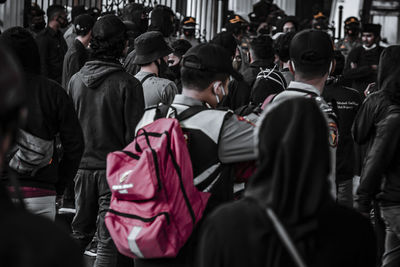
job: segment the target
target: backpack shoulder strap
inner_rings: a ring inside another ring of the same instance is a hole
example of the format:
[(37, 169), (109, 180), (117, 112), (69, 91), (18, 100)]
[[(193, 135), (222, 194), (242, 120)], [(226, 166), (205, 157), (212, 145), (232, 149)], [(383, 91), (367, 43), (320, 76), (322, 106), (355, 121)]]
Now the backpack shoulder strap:
[(272, 224), (274, 229), (278, 235), (280, 239), (288, 251), (294, 261), (298, 267), (307, 267), (307, 266), (304, 261), (287, 232), (283, 225), (278, 218), (275, 213), (271, 208), (267, 207), (265, 210), (268, 218), (269, 218)]
[(192, 106), (181, 112), (178, 116), (177, 114), (176, 118), (178, 121), (182, 121), (187, 119), (193, 116), (202, 111), (207, 110), (208, 110), (208, 108), (203, 106)]
[(147, 74), (144, 78), (140, 80), (141, 85), (142, 84), (148, 79), (151, 77), (155, 77), (155, 74), (153, 73), (149, 73), (151, 74)]

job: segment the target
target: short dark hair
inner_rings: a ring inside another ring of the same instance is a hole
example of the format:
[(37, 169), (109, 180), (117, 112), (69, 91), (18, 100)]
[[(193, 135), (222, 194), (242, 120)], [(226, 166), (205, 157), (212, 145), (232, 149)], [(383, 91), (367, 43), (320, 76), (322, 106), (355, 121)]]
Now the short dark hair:
[(210, 43), (219, 45), (227, 50), (232, 58), (235, 56), (237, 45), (236, 39), (234, 37), (231, 32), (219, 32), (210, 42)]
[(278, 37), (276, 48), (277, 48), (277, 54), (279, 58), (282, 62), (288, 62), (290, 59), (290, 55), (289, 50), (290, 52), (290, 43), (296, 33), (294, 32), (288, 32)]
[(295, 73), (305, 79), (309, 79), (318, 78), (323, 76), (328, 73), (331, 62), (331, 61), (319, 64), (306, 64), (298, 63), (294, 62), (295, 69)]
[(224, 81), (229, 78), (229, 74), (227, 73), (219, 73), (207, 71), (205, 71), (189, 68), (183, 66), (181, 69), (181, 79), (183, 87), (189, 88), (198, 91), (203, 91), (214, 81), (219, 80)]
[(250, 48), (252, 52), (252, 53), (256, 59), (273, 59), (274, 57), (274, 53), (273, 42), (272, 38), (266, 35), (259, 35), (251, 40), (250, 44)]
[(62, 12), (66, 12), (66, 9), (61, 5), (52, 5), (48, 7), (47, 11), (47, 15), (48, 21), (50, 21), (52, 20)]

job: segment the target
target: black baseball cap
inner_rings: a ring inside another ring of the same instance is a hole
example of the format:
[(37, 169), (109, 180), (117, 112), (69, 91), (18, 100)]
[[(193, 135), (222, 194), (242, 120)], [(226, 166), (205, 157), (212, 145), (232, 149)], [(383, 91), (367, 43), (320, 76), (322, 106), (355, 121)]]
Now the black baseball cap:
[(93, 27), (92, 32), (93, 38), (97, 39), (101, 41), (107, 41), (114, 38), (118, 37), (122, 35), (126, 35), (126, 28), (123, 22), (117, 16), (109, 14), (102, 17), (98, 20), (95, 23)]
[(242, 76), (238, 72), (233, 69), (231, 58), (227, 51), (222, 47), (218, 45), (209, 43), (203, 43), (189, 49), (183, 57), (182, 64), (183, 67), (203, 71), (229, 74), (237, 80), (241, 80)]
[(290, 57), (292, 61), (296, 64), (297, 63), (302, 65), (306, 64), (315, 65), (322, 65), (330, 62), (334, 57), (334, 52), (333, 43), (330, 37), (326, 32), (320, 30), (311, 29), (307, 30), (304, 30), (296, 34), (293, 38), (290, 44)]
[(87, 14), (83, 14), (78, 16), (75, 18), (75, 24), (74, 22), (75, 29), (78, 35), (85, 35), (93, 28), (95, 21), (93, 17)]

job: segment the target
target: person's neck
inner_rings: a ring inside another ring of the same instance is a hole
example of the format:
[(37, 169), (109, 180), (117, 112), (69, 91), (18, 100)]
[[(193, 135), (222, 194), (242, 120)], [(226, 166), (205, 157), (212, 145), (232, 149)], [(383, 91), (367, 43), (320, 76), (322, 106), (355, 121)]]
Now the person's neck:
[(54, 30), (54, 31), (58, 32), (58, 31), (60, 28), (60, 26), (58, 22), (53, 20), (54, 21), (50, 21), (48, 25), (48, 26)]
[(152, 73), (158, 76), (158, 68), (154, 62), (151, 63), (151, 64), (144, 66), (141, 67), (140, 71)]
[(182, 95), (204, 102), (208, 103), (208, 98), (206, 94), (202, 91), (195, 90), (193, 89), (183, 88), (182, 91)]
[(77, 36), (77, 38), (76, 39), (81, 42), (84, 47), (87, 48), (88, 46), (90, 41), (90, 37), (87, 35), (85, 36)]
[(314, 87), (322, 94), (323, 91), (325, 86), (325, 83), (327, 79), (327, 75), (324, 76), (320, 78), (308, 79), (304, 79), (295, 75), (295, 81), (311, 85)]

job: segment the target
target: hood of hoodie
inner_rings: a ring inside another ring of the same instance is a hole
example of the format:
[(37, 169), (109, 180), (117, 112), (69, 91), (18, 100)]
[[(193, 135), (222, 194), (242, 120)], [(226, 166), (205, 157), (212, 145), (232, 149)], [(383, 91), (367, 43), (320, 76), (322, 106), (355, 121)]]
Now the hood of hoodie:
[(77, 74), (81, 79), (87, 88), (96, 89), (110, 74), (124, 70), (121, 64), (117, 61), (108, 62), (106, 61), (100, 61), (96, 60), (87, 62)]
[(384, 92), (393, 100), (400, 103), (400, 66), (397, 64), (400, 60), (400, 45), (395, 45), (386, 48), (381, 54), (379, 67), (378, 74), (378, 83), (379, 89)]

